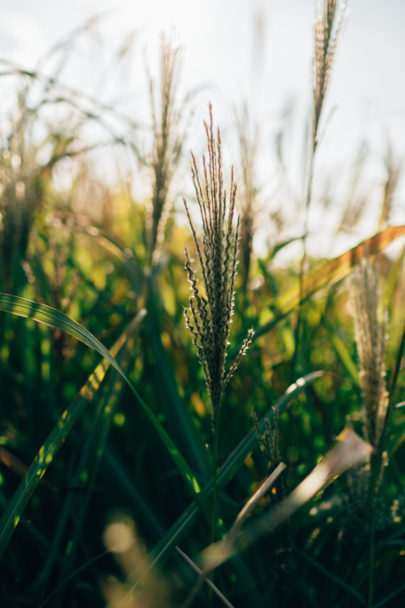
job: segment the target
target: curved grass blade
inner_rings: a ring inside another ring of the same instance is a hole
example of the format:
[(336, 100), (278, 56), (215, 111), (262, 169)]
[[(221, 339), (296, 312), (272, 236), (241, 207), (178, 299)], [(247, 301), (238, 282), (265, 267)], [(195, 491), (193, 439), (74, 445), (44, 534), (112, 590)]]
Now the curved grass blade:
[[(104, 358), (97, 366), (81, 389), (78, 395), (69, 408), (65, 410), (38, 453), (22, 481), (7, 506), (0, 521), (0, 556), (2, 555), (20, 518), (23, 511), (35, 489), (53, 460), (55, 455), (70, 432), (73, 426), (99, 388), (110, 365)], [(110, 359), (119, 352), (136, 326), (138, 326), (146, 311), (142, 310), (129, 325), (112, 347), (109, 355)]]
[(251, 545), (264, 535), (269, 533), (291, 516), (300, 508), (308, 502), (322, 489), (340, 475), (351, 467), (368, 462), (373, 451), (372, 446), (361, 438), (351, 429), (346, 428), (340, 434), (335, 445), (316, 466), (292, 492), (270, 510), (245, 528), (243, 534), (234, 539), (230, 533), (222, 540), (206, 548), (202, 554), (205, 565), (204, 573), (211, 572), (235, 554)]
[(163, 330), (161, 319), (164, 313), (159, 307), (159, 298), (156, 292), (156, 286), (151, 282), (150, 289), (146, 305), (149, 313), (145, 323), (148, 337), (148, 344), (153, 358), (154, 366), (157, 371), (160, 380), (158, 389), (162, 402), (162, 409), (166, 414), (166, 427), (171, 436), (179, 446), (183, 454), (187, 456), (187, 461), (192, 464), (193, 470), (199, 472), (200, 478), (206, 480), (210, 477), (212, 466), (208, 457), (208, 453), (192, 419), (190, 412), (185, 406), (179, 393), (172, 363), (162, 343), (161, 335)]
[(0, 293), (0, 310), (6, 312), (22, 317), (31, 319), (35, 321), (63, 331), (74, 337), (89, 347), (94, 350), (104, 358), (122, 375), (122, 371), (115, 359), (104, 345), (92, 334), (84, 327), (63, 313), (47, 305), (38, 303), (21, 297), (8, 294)]
[(345, 277), (360, 260), (370, 255), (375, 255), (384, 249), (394, 240), (405, 235), (405, 225), (392, 226), (363, 241), (359, 244), (341, 255), (328, 261), (307, 276), (301, 288), (299, 282), (282, 295), (274, 300), (271, 307), (274, 311), (274, 317), (264, 324), (256, 329), (253, 339), (256, 339), (270, 331), (279, 320), (291, 312), (303, 301), (322, 288)]
[[(103, 454), (111, 424), (117, 407), (123, 386), (122, 378), (115, 374), (105, 379), (94, 408), (94, 419), (90, 430), (84, 444), (79, 464), (72, 481), (73, 486), (83, 487), (83, 494), (69, 493), (66, 497), (63, 514), (65, 526), (74, 511), (74, 523), (65, 542), (65, 547), (60, 547), (62, 535), (53, 535), (52, 549), (41, 573), (41, 591), (36, 599), (37, 605), (42, 602), (51, 573), (55, 555), (60, 551), (66, 557), (58, 572), (58, 580), (67, 580), (73, 568), (77, 555), (78, 547), (83, 536), (83, 529), (91, 496), (95, 486), (95, 482), (99, 469), (99, 464)], [(130, 357), (130, 351), (134, 352), (134, 336), (127, 340), (117, 357), (122, 368), (127, 369)], [(82, 485), (85, 479), (85, 486)]]
[(24, 317), (63, 331), (73, 336), (94, 350), (109, 362), (114, 369), (119, 373), (135, 396), (160, 437), (172, 458), (194, 493), (200, 493), (200, 487), (196, 478), (177, 448), (156, 417), (140, 396), (115, 359), (107, 349), (97, 338), (81, 325), (63, 313), (44, 304), (40, 304), (20, 297), (8, 294), (0, 293), (0, 310)]
[[(196, 477), (178, 449), (157, 418), (140, 396), (135, 388), (121, 368), (117, 361), (98, 339), (85, 328), (66, 315), (49, 306), (41, 304), (16, 296), (0, 293), (0, 310), (30, 319), (64, 331), (78, 339), (101, 355), (121, 376), (137, 399), (143, 410), (151, 422), (182, 476), (198, 501), (205, 505), (204, 497), (200, 495), (201, 489)], [(97, 385), (98, 375), (93, 375), (93, 382)], [(93, 396), (92, 387), (86, 386), (85, 391), (89, 391)], [(43, 455), (38, 454), (42, 463)], [(95, 371), (100, 372), (98, 366)]]
[(297, 236), (299, 237), (295, 237), (289, 238), (283, 241), (276, 244), (273, 248), (269, 256), (268, 257), (268, 261), (272, 260), (278, 253), (280, 251), (290, 244), (292, 243), (303, 239), (303, 236)]
[[(82, 531), (91, 495), (94, 489), (96, 477), (98, 473), (100, 461), (104, 453), (111, 424), (116, 410), (123, 385), (122, 377), (115, 374), (105, 379), (97, 399), (97, 404), (93, 405), (94, 415), (93, 422), (85, 441), (78, 467), (72, 481), (72, 485), (78, 487), (83, 486), (83, 479), (86, 483), (83, 494), (79, 498), (76, 493), (67, 493), (62, 510), (58, 519), (58, 526), (52, 536), (52, 543), (45, 563), (37, 581), (38, 593), (35, 602), (40, 605), (44, 597), (58, 550), (66, 556), (60, 570), (59, 578), (66, 579), (74, 562), (79, 541), (82, 535)], [(120, 350), (116, 356), (122, 368), (126, 370), (134, 350), (135, 332), (143, 318), (144, 314), (138, 314), (136, 320), (138, 321)], [(65, 530), (73, 508), (75, 513), (73, 530), (71, 532), (64, 551), (60, 548), (63, 534)]]

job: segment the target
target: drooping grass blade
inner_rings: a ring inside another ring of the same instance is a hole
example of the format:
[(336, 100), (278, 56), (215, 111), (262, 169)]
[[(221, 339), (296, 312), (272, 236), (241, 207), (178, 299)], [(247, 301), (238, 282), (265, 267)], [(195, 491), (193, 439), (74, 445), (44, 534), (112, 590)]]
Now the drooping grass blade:
[[(157, 418), (140, 396), (114, 357), (99, 340), (84, 327), (66, 315), (49, 306), (28, 300), (20, 297), (7, 294), (0, 294), (0, 310), (19, 316), (25, 317), (63, 331), (75, 337), (102, 356), (120, 375), (127, 384), (152, 424), (184, 479), (195, 497), (203, 503), (203, 498), (200, 494), (201, 490), (198, 480), (178, 449)], [(100, 376), (104, 377), (104, 365), (99, 364), (90, 378), (92, 380), (84, 386), (81, 392), (83, 397), (92, 397), (94, 393), (94, 387), (98, 388)], [(48, 455), (44, 457), (44, 445), (36, 457), (35, 475), (40, 471), (46, 462), (47, 457), (51, 463), (54, 455), (50, 442), (51, 434), (46, 443), (49, 450)], [(77, 403), (73, 403), (72, 409), (66, 410), (58, 424), (53, 430), (58, 438), (60, 424), (63, 430), (73, 416), (76, 421), (78, 414), (76, 413)], [(14, 523), (9, 519), (10, 513), (7, 520), (0, 524), (0, 555), (4, 547), (1, 540), (3, 527), (14, 529), (18, 522), (19, 516)]]
[[(176, 521), (159, 542), (148, 557), (144, 575), (160, 561), (164, 560), (189, 531), (198, 516), (199, 510), (197, 505), (191, 504)], [(219, 490), (224, 488), (257, 445), (258, 441), (256, 430), (252, 429), (241, 441), (219, 469), (217, 481)], [(326, 372), (319, 370), (300, 378), (288, 388), (275, 405), (271, 407), (259, 422), (260, 432), (265, 431), (266, 419), (273, 420), (275, 409), (281, 414), (295, 398), (313, 382), (326, 374)], [(212, 492), (212, 481), (204, 489), (204, 494), (209, 497)], [(136, 584), (142, 583), (141, 578)]]
[[(97, 366), (81, 389), (77, 397), (68, 409), (63, 412), (59, 420), (40, 449), (25, 476), (7, 506), (0, 521), (0, 557), (3, 553), (32, 494), (53, 460), (61, 446), (85, 408), (92, 399), (100, 386), (110, 365), (105, 357)], [(118, 339), (108, 353), (111, 359), (117, 354), (146, 312), (142, 310)]]
[(298, 283), (273, 301), (271, 307), (274, 312), (274, 318), (260, 326), (255, 331), (254, 340), (270, 331), (277, 322), (296, 308), (300, 302), (305, 300), (322, 288), (343, 278), (349, 274), (355, 265), (362, 259), (370, 255), (374, 255), (382, 251), (394, 240), (405, 235), (405, 225), (392, 226), (369, 238), (339, 256), (328, 261), (307, 276), (301, 288)]

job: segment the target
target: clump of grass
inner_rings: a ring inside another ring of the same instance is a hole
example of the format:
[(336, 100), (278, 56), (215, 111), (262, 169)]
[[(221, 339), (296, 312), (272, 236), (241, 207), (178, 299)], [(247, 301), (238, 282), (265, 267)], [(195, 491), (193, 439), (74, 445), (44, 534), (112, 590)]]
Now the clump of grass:
[[(185, 204), (196, 251), (196, 262), (186, 250), (186, 268), (192, 295), (184, 315), (204, 371), (211, 406), (213, 435), (212, 480), (204, 425), (186, 405), (196, 404), (195, 367), (189, 364), (193, 346), (178, 339), (178, 324), (182, 316), (182, 225), (163, 265), (156, 265), (181, 142), (176, 87), (178, 52), (171, 47), (162, 54), (162, 79), (151, 87), (153, 147), (144, 162), (152, 175), (148, 225), (135, 221), (134, 256), (127, 253), (121, 211), (99, 226), (81, 203), (84, 191), (93, 209), (105, 187), (81, 169), (68, 193), (59, 193), (57, 174), (51, 170), (59, 159), (76, 154), (80, 142), (78, 125), (66, 122), (69, 139), (59, 123), (46, 142), (54, 144), (46, 167), (26, 127), (1, 143), (2, 221), (18, 207), (2, 208), (17, 192), (17, 182), (27, 178), (24, 203), (28, 204), (36, 182), (43, 191), (31, 219), (28, 253), (22, 267), (28, 280), (19, 290), (16, 279), (9, 289), (37, 302), (0, 295), (0, 311), (29, 317), (29, 323), (9, 317), (1, 317), (0, 382), (6, 408), (0, 428), (0, 463), (1, 551), (7, 550), (1, 588), (10, 605), (100, 604), (103, 592), (110, 605), (179, 606), (197, 574), (198, 582), (184, 605), (213, 605), (197, 595), (205, 581), (225, 606), (294, 606), (318, 601), (322, 605), (342, 606), (365, 605), (368, 584), (369, 607), (373, 605), (373, 588), (379, 589), (379, 605), (392, 601), (403, 588), (394, 581), (402, 564), (399, 538), (403, 531), (402, 433), (395, 437), (387, 422), (391, 413), (400, 430), (403, 404), (394, 404), (394, 389), (405, 386), (400, 371), (405, 339), (401, 343), (389, 385), (390, 405), (384, 387), (385, 318), (379, 312), (377, 280), (372, 269), (360, 269), (352, 290), (358, 305), (359, 343), (364, 434), (375, 446), (369, 463), (371, 447), (347, 429), (324, 459), (310, 471), (357, 397), (347, 376), (357, 382), (356, 366), (345, 343), (351, 334), (345, 310), (332, 284), (347, 274), (355, 261), (378, 252), (405, 230), (398, 226), (370, 238), (309, 274), (301, 291), (293, 269), (266, 269), (271, 253), (251, 273), (252, 239), (255, 227), (254, 142), (247, 127), (247, 115), (241, 114), (241, 164), (240, 221), (237, 212), (237, 192), (232, 173), (228, 184), (222, 164), (221, 138), (213, 123), (212, 109), (205, 127), (209, 151), (202, 164), (192, 155), (192, 170), (197, 202)], [(314, 89), (316, 124), (311, 163), (318, 145), (319, 126), (334, 53), (324, 52), (339, 33), (339, 2), (324, 1), (318, 19), (318, 89)], [(70, 338), (84, 335), (90, 347), (96, 336), (107, 342), (122, 368), (146, 398), (144, 408), (163, 442), (161, 447), (118, 378), (108, 373), (106, 362), (97, 364)], [(253, 335), (250, 331), (236, 358), (229, 355), (239, 256), (241, 260), (242, 329), (254, 324), (258, 341), (236, 392), (225, 391)], [(208, 578), (212, 566), (195, 556), (196, 548), (209, 543), (201, 516), (207, 503), (197, 495), (212, 496), (211, 535), (223, 536), (222, 553), (212, 567), (218, 566), (237, 552), (218, 578), (220, 592)], [(290, 313), (302, 315), (301, 361), (309, 373), (290, 384), (292, 363)], [(398, 161), (388, 156), (381, 227), (388, 223), (399, 169)], [(384, 287), (385, 300), (391, 305), (401, 293), (401, 254)], [(132, 334), (130, 318), (143, 299), (148, 310), (139, 337)], [(256, 431), (243, 427), (251, 402), (257, 407)], [(71, 403), (39, 449), (60, 404)], [(49, 104), (57, 92), (48, 78), (40, 105)], [(40, 479), (34, 471), (49, 475), (43, 491), (27, 504)], [(34, 323), (53, 319), (57, 333), (65, 329), (67, 340)], [(84, 333), (61, 310), (90, 324), (92, 334)], [(235, 447), (219, 468), (218, 443)], [(131, 520), (152, 551), (146, 556)], [(167, 568), (167, 579), (152, 572), (159, 562)], [(89, 120), (100, 120), (107, 110), (99, 105)], [(336, 481), (349, 464), (357, 463), (363, 465)], [(118, 243), (101, 232), (108, 228), (120, 235)], [(180, 477), (162, 449), (174, 454)], [(317, 290), (328, 288), (327, 301), (314, 297)], [(99, 540), (104, 528), (107, 553), (101, 553)], [(16, 147), (21, 133), (26, 141), (23, 155)], [(288, 480), (278, 476), (285, 467), (280, 456), (288, 462)], [(124, 504), (131, 516), (112, 516)], [(122, 190), (108, 200), (121, 205)], [(299, 311), (303, 294), (312, 301)], [(28, 474), (16, 491), (17, 475)], [(20, 528), (8, 545), (17, 518)], [(43, 300), (58, 308), (55, 312), (41, 305)], [(196, 501), (188, 507), (191, 484)], [(145, 208), (136, 206), (137, 217), (144, 217)], [(353, 226), (353, 207), (345, 219)], [(31, 108), (29, 115), (37, 122), (38, 111)], [(81, 389), (80, 374), (90, 375)], [(373, 582), (375, 563), (382, 566)], [(219, 488), (224, 500), (217, 509)], [(269, 477), (256, 488), (265, 471)], [(73, 229), (85, 231), (85, 241)], [(27, 472), (29, 454), (35, 457)], [(88, 248), (89, 234), (96, 246)], [(105, 568), (115, 573), (105, 579)], [(258, 446), (266, 460), (258, 458)]]

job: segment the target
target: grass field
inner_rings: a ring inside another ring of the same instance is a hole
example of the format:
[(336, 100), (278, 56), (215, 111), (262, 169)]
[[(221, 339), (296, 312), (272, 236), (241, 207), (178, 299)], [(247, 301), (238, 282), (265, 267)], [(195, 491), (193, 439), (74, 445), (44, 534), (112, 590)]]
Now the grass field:
[[(199, 127), (201, 147), (189, 156), (187, 144), (194, 101), (179, 95), (179, 51), (163, 36), (158, 70), (149, 77), (150, 129), (141, 131), (122, 114), (61, 87), (59, 79), (11, 66), (2, 74), (15, 82), (15, 107), (0, 137), (0, 503), (1, 605), (8, 608), (229, 606), (334, 608), (400, 606), (405, 603), (405, 470), (404, 283), (405, 225), (391, 225), (390, 217), (402, 167), (392, 148), (385, 153), (385, 177), (378, 209), (355, 191), (357, 166), (353, 168), (353, 189), (331, 238), (343, 236), (365, 216), (373, 218), (376, 231), (336, 257), (320, 260), (309, 253), (311, 222), (321, 129), (327, 128), (324, 105), (346, 14), (341, 0), (322, 0), (315, 16), (313, 93), (303, 190), (298, 201), (289, 201), (272, 220), (271, 236), (255, 251), (255, 236), (271, 218), (260, 197), (257, 140), (246, 108), (234, 118), (237, 146), (226, 151), (215, 117), (215, 99), (207, 107), (205, 124)], [(116, 159), (131, 159), (131, 181), (141, 180), (148, 195), (136, 199), (122, 167), (122, 179), (108, 186), (94, 166), (95, 151), (117, 150)], [(85, 135), (94, 124), (104, 132), (106, 140), (90, 144)], [(287, 265), (283, 256), (293, 247), (297, 254)], [(120, 123), (127, 136), (118, 136), (111, 125)], [(329, 213), (326, 194), (321, 213)]]

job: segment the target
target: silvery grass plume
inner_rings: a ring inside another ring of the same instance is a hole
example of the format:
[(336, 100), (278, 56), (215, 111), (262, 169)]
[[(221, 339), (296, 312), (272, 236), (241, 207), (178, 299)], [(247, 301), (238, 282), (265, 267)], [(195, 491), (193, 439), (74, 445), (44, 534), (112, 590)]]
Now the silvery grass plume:
[(345, 0), (320, 0), (318, 4), (314, 35), (313, 83), (313, 130), (312, 134), (313, 148), (315, 150), (317, 143), (319, 125), (323, 104), (326, 94), (338, 44), (347, 13), (346, 3)]
[(210, 124), (204, 123), (206, 134), (208, 153), (208, 161), (203, 155), (203, 178), (201, 178), (194, 155), (192, 153), (192, 177), (202, 222), (202, 240), (197, 237), (186, 200), (184, 203), (196, 250), (202, 276), (203, 290), (201, 287), (187, 250), (185, 250), (186, 260), (185, 266), (191, 286), (191, 294), (188, 307), (185, 311), (186, 324), (192, 335), (203, 370), (211, 402), (214, 430), (216, 429), (223, 392), (230, 379), (237, 368), (253, 337), (253, 329), (249, 331), (234, 362), (226, 369), (225, 365), (231, 321), (233, 310), (238, 248), (239, 219), (235, 219), (235, 203), (237, 186), (234, 181), (232, 168), (228, 196), (223, 183), (221, 139), (219, 128), (214, 135), (212, 105), (209, 109)]
[(164, 213), (172, 180), (180, 160), (184, 135), (180, 126), (184, 112), (185, 102), (178, 101), (179, 51), (173, 44), (162, 36), (160, 60), (160, 80), (158, 94), (153, 79), (149, 77), (150, 101), (152, 120), (152, 131), (153, 139), (151, 159), (148, 163), (152, 171), (153, 179), (153, 190), (147, 225), (147, 239), (150, 262), (152, 262), (156, 248), (161, 240), (164, 226)]
[[(309, 143), (309, 155), (306, 176), (304, 226), (302, 241), (303, 247), (299, 276), (300, 292), (300, 303), (302, 300), (304, 279), (307, 268), (307, 243), (309, 223), (309, 214), (312, 198), (312, 192), (314, 172), (314, 165), (319, 139), (319, 126), (324, 102), (340, 37), (347, 13), (345, 0), (318, 0), (314, 32), (313, 72), (312, 130)], [(301, 328), (301, 303), (298, 312), (295, 334), (295, 343), (294, 368), (299, 361)]]
[(388, 396), (385, 379), (385, 354), (387, 323), (386, 313), (381, 320), (379, 316), (379, 290), (377, 273), (368, 260), (357, 269), (352, 282), (352, 296), (351, 294), (356, 341), (359, 360), (360, 372), (359, 376), (363, 399), (362, 413), (365, 438), (374, 448), (378, 448), (379, 442), (383, 428), (388, 406)]
[(243, 193), (241, 208), (240, 231), (240, 245), (241, 279), (243, 291), (246, 292), (248, 285), (253, 247), (253, 241), (255, 230), (255, 220), (257, 209), (257, 197), (258, 189), (255, 182), (255, 167), (258, 148), (258, 131), (256, 127), (252, 134), (249, 128), (249, 117), (246, 105), (243, 110), (237, 117), (237, 126), (240, 154), (240, 163), (242, 175)]

